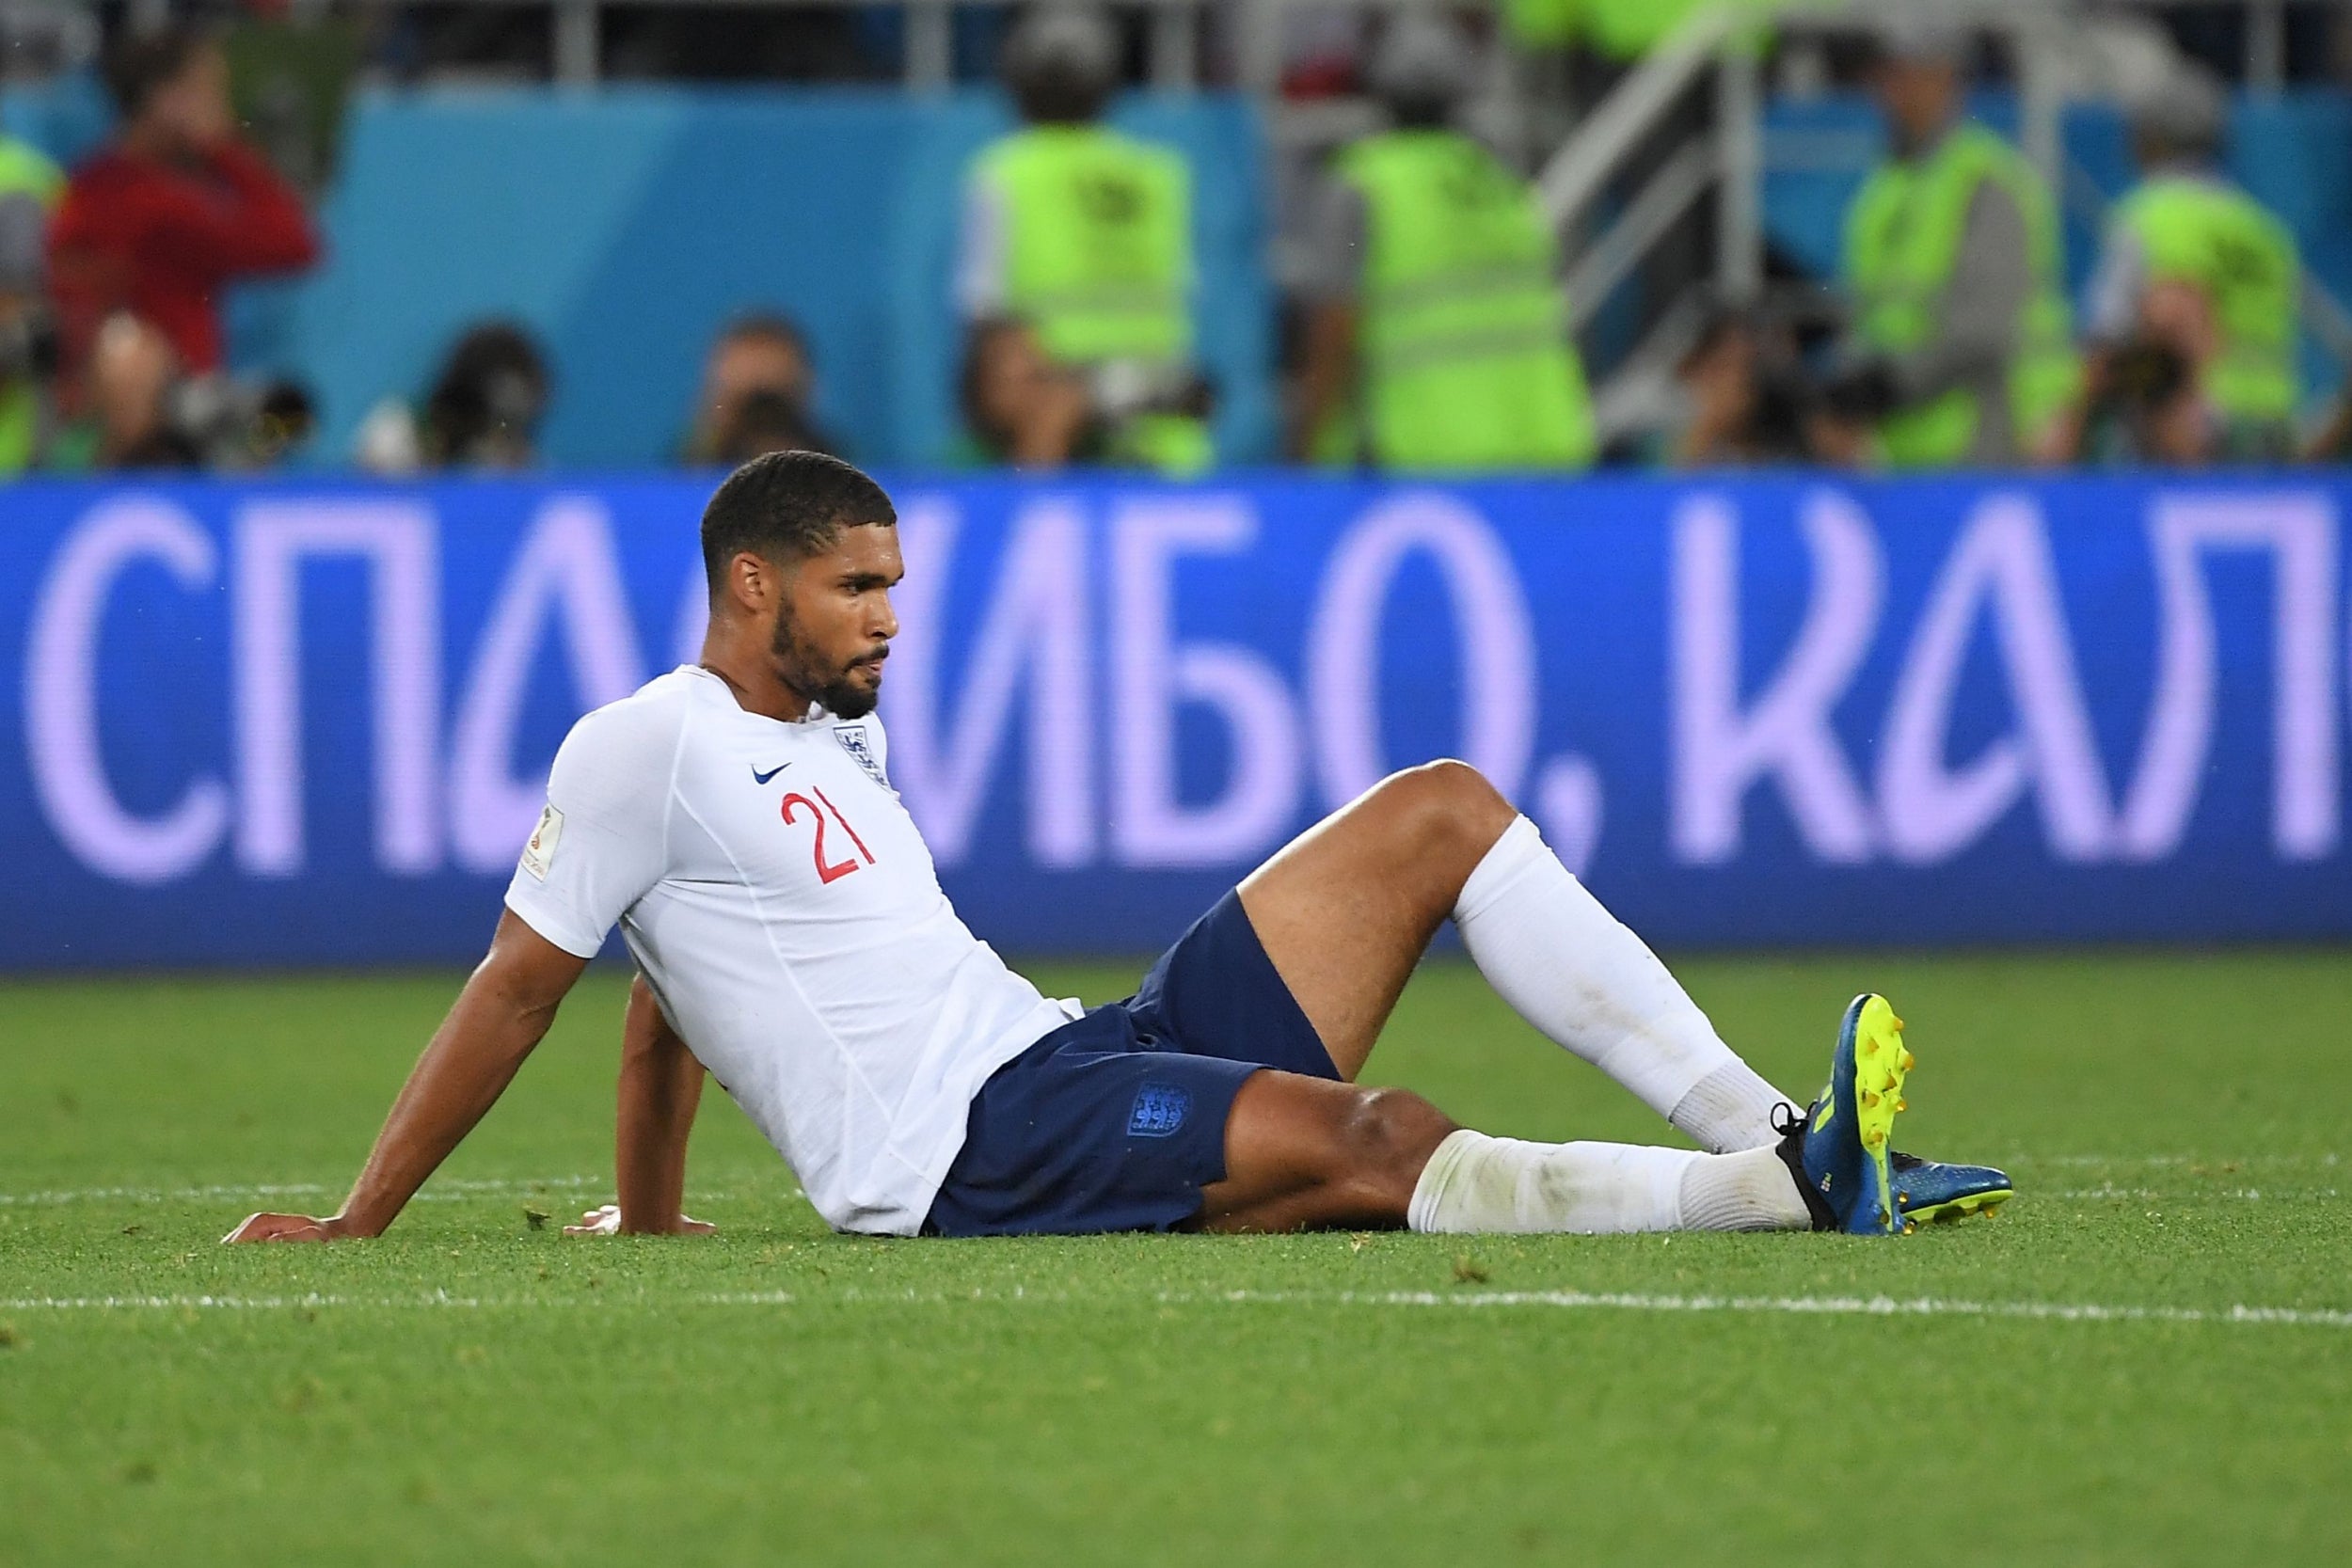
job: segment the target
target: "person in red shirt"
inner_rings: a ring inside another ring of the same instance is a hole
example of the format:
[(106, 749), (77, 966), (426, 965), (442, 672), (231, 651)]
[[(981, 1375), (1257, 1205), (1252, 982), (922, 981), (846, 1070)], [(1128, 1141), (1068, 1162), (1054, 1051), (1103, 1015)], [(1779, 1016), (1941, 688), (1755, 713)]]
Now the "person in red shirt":
[(50, 226), (51, 282), (70, 366), (83, 366), (103, 323), (117, 312), (130, 312), (163, 333), (187, 375), (216, 371), (223, 356), (217, 297), (223, 284), (241, 277), (298, 271), (314, 262), (320, 247), (300, 195), (235, 135), (226, 57), (215, 39), (195, 26), (174, 26), (131, 38), (107, 61), (106, 77), (121, 119), (116, 138), (73, 173)]

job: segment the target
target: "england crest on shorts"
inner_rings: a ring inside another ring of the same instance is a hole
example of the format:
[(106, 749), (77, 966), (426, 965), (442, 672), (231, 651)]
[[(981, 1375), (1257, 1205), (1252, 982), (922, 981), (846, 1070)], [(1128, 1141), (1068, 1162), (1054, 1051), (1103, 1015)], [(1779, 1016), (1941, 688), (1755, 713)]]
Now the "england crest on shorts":
[(841, 747), (861, 768), (880, 785), (895, 794), (874, 752), (866, 729), (862, 725), (835, 726), (834, 733)]
[(1132, 1107), (1128, 1122), (1129, 1136), (1158, 1138), (1171, 1136), (1182, 1128), (1191, 1105), (1191, 1095), (1183, 1085), (1148, 1082), (1140, 1089)]

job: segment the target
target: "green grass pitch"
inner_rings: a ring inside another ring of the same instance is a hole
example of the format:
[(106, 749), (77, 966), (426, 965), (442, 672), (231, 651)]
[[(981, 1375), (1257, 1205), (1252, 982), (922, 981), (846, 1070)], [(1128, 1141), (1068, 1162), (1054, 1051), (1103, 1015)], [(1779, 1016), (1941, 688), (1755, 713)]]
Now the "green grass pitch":
[[(329, 1248), (221, 1249), (215, 1240), (252, 1208), (332, 1208), (456, 977), (44, 982), (0, 985), (0, 1563), (546, 1562), (1040, 1563), (2340, 1563), (2352, 1560), (2351, 953), (1709, 959), (1679, 967), (1729, 1037), (1787, 1087), (1811, 1092), (1845, 997), (1867, 984), (1895, 999), (1918, 1058), (1899, 1142), (1921, 1152), (2005, 1162), (2024, 1193), (2002, 1215), (1888, 1243), (1801, 1235), (1462, 1240), (1400, 1234), (955, 1243), (834, 1238), (741, 1117), (714, 1092), (694, 1142), (689, 1209), (723, 1227), (711, 1241), (565, 1240), (556, 1226), (609, 1191), (611, 1086), (623, 977), (592, 975), (502, 1104), (384, 1241)], [(1372, 1066), (1489, 1131), (1549, 1139), (1670, 1137), (1623, 1092), (1529, 1033), (1457, 962), (1418, 977)], [(1133, 969), (1045, 967), (1040, 979), (1094, 1001), (1126, 990)]]

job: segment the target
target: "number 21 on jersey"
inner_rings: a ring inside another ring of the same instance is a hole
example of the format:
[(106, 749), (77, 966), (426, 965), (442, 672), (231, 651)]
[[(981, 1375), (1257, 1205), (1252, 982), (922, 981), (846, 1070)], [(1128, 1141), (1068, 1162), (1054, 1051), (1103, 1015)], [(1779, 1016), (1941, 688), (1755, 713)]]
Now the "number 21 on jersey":
[[(812, 851), (816, 870), (821, 884), (828, 884), (875, 863), (872, 855), (855, 831), (821, 789), (814, 789), (815, 800), (795, 791), (783, 796), (781, 807), (782, 819), (788, 825), (797, 821), (796, 809), (805, 810), (816, 825)], [(827, 816), (847, 834), (855, 850), (855, 855), (844, 854), (838, 862), (827, 860)]]

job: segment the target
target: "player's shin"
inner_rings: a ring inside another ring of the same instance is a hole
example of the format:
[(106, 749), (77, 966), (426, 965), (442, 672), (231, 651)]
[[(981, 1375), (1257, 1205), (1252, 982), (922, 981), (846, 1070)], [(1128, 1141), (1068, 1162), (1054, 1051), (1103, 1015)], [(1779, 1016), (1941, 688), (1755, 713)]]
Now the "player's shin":
[(1771, 1148), (1723, 1155), (1605, 1143), (1541, 1144), (1459, 1130), (1442, 1142), (1420, 1176), (1406, 1217), (1412, 1230), (1443, 1233), (1623, 1233), (1682, 1230), (1807, 1229), (1814, 1220), (1784, 1161)]
[(1771, 1147), (1777, 1139), (1772, 1126), (1774, 1106), (1790, 1103), (1724, 1045), (1701, 1011), (1639, 937), (1613, 917), (1554, 856), (1531, 820), (1521, 816), (1504, 832), (1471, 873), (1455, 905), (1454, 918), (1471, 958), (1489, 983), (1523, 1018), (1551, 1039), (1607, 1072), (1693, 1140), (1718, 1152)]

